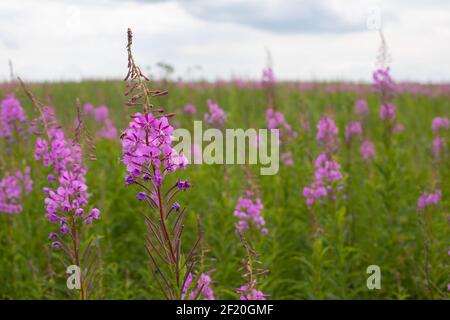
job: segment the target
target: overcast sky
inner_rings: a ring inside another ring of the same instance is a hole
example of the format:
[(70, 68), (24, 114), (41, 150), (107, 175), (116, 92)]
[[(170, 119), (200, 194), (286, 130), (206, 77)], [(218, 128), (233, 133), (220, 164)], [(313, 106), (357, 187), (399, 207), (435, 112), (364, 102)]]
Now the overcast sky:
[[(202, 77), (210, 79), (237, 77), (259, 79), (267, 60), (266, 47), (271, 53), (275, 74), (278, 79), (305, 80), (369, 80), (374, 66), (380, 41), (376, 30), (381, 24), (392, 56), (391, 65), (393, 76), (399, 80), (450, 82), (450, 1), (392, 0), (388, 1), (324, 0), (194, 0), (190, 1), (174, 0), (89, 0), (0, 0), (0, 80), (9, 77), (8, 59), (12, 60), (16, 74), (28, 80), (51, 80), (93, 78), (120, 78), (126, 73), (126, 28), (131, 27), (135, 35), (135, 58), (142, 67), (151, 66), (152, 72), (156, 72), (155, 63), (161, 61), (173, 64), (177, 76), (194, 79)], [(187, 71), (198, 65), (202, 66), (201, 70)]]

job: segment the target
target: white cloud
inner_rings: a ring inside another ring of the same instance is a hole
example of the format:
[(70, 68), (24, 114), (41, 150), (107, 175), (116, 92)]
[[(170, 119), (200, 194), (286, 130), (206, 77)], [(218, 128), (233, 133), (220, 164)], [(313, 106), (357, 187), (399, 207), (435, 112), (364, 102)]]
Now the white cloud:
[(204, 66), (197, 74), (208, 78), (227, 78), (233, 74), (248, 78), (259, 78), (266, 59), (265, 46), (271, 50), (277, 79), (330, 79), (369, 80), (374, 64), (379, 42), (376, 32), (367, 30), (365, 20), (371, 7), (378, 6), (383, 14), (385, 35), (392, 54), (392, 74), (398, 79), (428, 81), (450, 81), (450, 72), (447, 67), (450, 63), (450, 10), (442, 10), (435, 2), (425, 5), (418, 1), (369, 1), (364, 3), (354, 0), (339, 0), (321, 1), (312, 6), (309, 1), (301, 2), (304, 6), (295, 5), (296, 1), (251, 0), (247, 1), (189, 1), (190, 7), (183, 1), (124, 1), (102, 0), (88, 1), (24, 0), (0, 2), (0, 78), (8, 77), (8, 58), (12, 59), (16, 72), (26, 79), (37, 80), (80, 79), (86, 77), (122, 77), (126, 69), (126, 28), (131, 27), (135, 34), (135, 56), (143, 67), (162, 61), (174, 64), (178, 76), (184, 76), (187, 69), (195, 65)]

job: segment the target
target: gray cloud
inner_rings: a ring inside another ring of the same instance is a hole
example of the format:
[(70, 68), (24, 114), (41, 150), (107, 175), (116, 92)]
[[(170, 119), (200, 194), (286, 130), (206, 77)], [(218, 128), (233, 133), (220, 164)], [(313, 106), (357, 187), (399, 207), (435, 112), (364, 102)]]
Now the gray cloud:
[(263, 0), (239, 2), (235, 1), (215, 1), (195, 0), (188, 3), (180, 1), (186, 10), (194, 16), (208, 21), (229, 22), (243, 25), (266, 31), (278, 33), (338, 33), (365, 30), (364, 17), (357, 19), (349, 19), (341, 15), (332, 9), (324, 5), (322, 1), (306, 0), (288, 0), (277, 2)]
[(356, 17), (348, 17), (330, 7), (322, 0), (287, 0), (281, 1), (259, 0), (248, 0), (244, 1), (228, 0), (193, 0), (189, 1), (177, 0), (131, 0), (137, 2), (145, 3), (168, 2), (176, 2), (194, 17), (211, 22), (221, 22), (238, 24), (260, 30), (276, 33), (300, 34), (303, 33), (341, 33), (366, 30), (364, 16)]

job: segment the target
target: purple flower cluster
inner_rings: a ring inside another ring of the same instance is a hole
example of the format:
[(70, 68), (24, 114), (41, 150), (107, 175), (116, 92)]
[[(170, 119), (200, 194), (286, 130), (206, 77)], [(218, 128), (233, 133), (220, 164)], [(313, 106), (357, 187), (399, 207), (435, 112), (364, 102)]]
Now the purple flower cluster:
[(396, 90), (396, 86), (392, 79), (390, 75), (390, 69), (388, 68), (381, 68), (376, 70), (373, 74), (373, 78), (374, 86), (377, 90), (387, 93), (391, 93), (395, 91)]
[(266, 67), (268, 68), (263, 69), (262, 78), (262, 85), (265, 87), (270, 87), (275, 85), (275, 81), (273, 69), (270, 67)]
[(441, 190), (440, 192), (439, 190), (434, 193), (427, 194), (426, 192), (423, 192), (419, 198), (417, 202), (417, 207), (420, 211), (434, 204), (438, 204), (440, 202), (441, 198)]
[(136, 113), (132, 116), (133, 120), (129, 124), (122, 137), (122, 148), (123, 160), (128, 171), (127, 184), (134, 183), (136, 179), (141, 178), (146, 181), (151, 180), (155, 186), (161, 186), (164, 177), (168, 172), (172, 172), (180, 168), (185, 168), (187, 164), (187, 159), (182, 153), (178, 154), (171, 146), (172, 140), (173, 127), (169, 124), (167, 116), (156, 117), (149, 113), (147, 114)]
[(396, 109), (395, 105), (386, 102), (384, 103), (383, 103), (380, 109), (380, 113), (379, 115), (382, 120), (387, 121), (394, 120), (396, 115)]
[(395, 94), (396, 86), (391, 77), (389, 72), (389, 68), (381, 69), (376, 70), (373, 74), (374, 87), (379, 91), (380, 95), (381, 102), (381, 106), (379, 114), (381, 120), (386, 121), (393, 121), (396, 116), (396, 106), (389, 102), (389, 99)]
[(14, 95), (8, 95), (0, 104), (0, 137), (3, 137), (11, 139), (15, 131), (20, 132), (24, 130), (24, 125), (26, 122), (26, 116), (24, 111), (19, 101), (15, 97)]
[(195, 277), (190, 272), (187, 277), (183, 287), (181, 299), (184, 300), (193, 300), (200, 297), (203, 297), (203, 300), (215, 300), (213, 291), (211, 287), (212, 281), (211, 277), (207, 274), (201, 273), (194, 288), (191, 288)]
[(266, 112), (266, 117), (267, 125), (268, 129), (279, 129), (279, 139), (280, 145), (283, 140), (287, 142), (291, 142), (293, 140), (298, 136), (297, 132), (293, 130), (287, 121), (282, 113), (278, 111), (274, 111), (272, 108), (268, 108)]
[(336, 127), (334, 119), (331, 117), (324, 115), (320, 120), (317, 126), (318, 131), (316, 137), (319, 144), (323, 147), (329, 152), (333, 152), (337, 148), (338, 144), (337, 140), (338, 128)]
[(194, 104), (190, 103), (189, 103), (184, 106), (183, 111), (186, 114), (191, 115), (195, 115), (197, 113), (197, 109)]
[(215, 102), (209, 99), (208, 99), (207, 103), (209, 111), (209, 112), (205, 113), (204, 118), (204, 120), (208, 122), (211, 125), (219, 127), (223, 127), (227, 119), (227, 118), (223, 109), (221, 109), (219, 105)]
[[(95, 208), (91, 210), (89, 214), (85, 213), (85, 208), (88, 203), (88, 195), (86, 181), (85, 177), (87, 169), (82, 165), (81, 147), (66, 140), (63, 130), (57, 126), (49, 130), (48, 135), (48, 140), (38, 138), (36, 142), (35, 154), (36, 161), (42, 159), (45, 167), (53, 167), (54, 172), (47, 177), (48, 181), (56, 186), (52, 188), (48, 187), (44, 188), (44, 193), (48, 196), (45, 198), (46, 212), (45, 216), (52, 223), (58, 223), (60, 234), (63, 235), (68, 234), (78, 221), (82, 221), (86, 224), (90, 224), (95, 220), (99, 219), (100, 211)], [(61, 239), (56, 233), (50, 233), (49, 240)], [(51, 244), (56, 248), (61, 246), (60, 241), (56, 241)]]
[(356, 115), (361, 116), (363, 116), (367, 114), (368, 110), (368, 106), (367, 101), (363, 99), (360, 99), (355, 102), (355, 104), (354, 111)]
[(294, 165), (294, 163), (293, 156), (291, 151), (285, 151), (280, 155), (280, 159), (284, 164), (284, 165), (289, 167)]
[(370, 140), (366, 140), (361, 144), (360, 149), (360, 151), (362, 158), (366, 161), (374, 160), (376, 156), (376, 153), (374, 145)]
[(432, 120), (432, 129), (434, 134), (438, 134), (441, 129), (449, 129), (450, 125), (450, 121), (448, 118), (444, 117), (437, 117)]
[(245, 196), (241, 196), (238, 200), (237, 204), (234, 211), (234, 215), (240, 219), (236, 226), (237, 230), (242, 233), (244, 231), (252, 228), (252, 226), (260, 230), (262, 234), (267, 234), (268, 232), (267, 228), (264, 228), (265, 222), (264, 218), (260, 215), (263, 208), (263, 205), (260, 198), (256, 197), (252, 191), (247, 190), (245, 193)]
[(30, 168), (26, 167), (23, 174), (19, 169), (14, 175), (5, 175), (0, 181), (0, 212), (8, 214), (16, 214), (21, 213), (23, 209), (22, 202), (24, 196), (24, 192), (28, 194), (32, 191), (33, 182), (30, 177)]
[(351, 122), (347, 125), (345, 135), (347, 145), (348, 144), (350, 144), (352, 136), (357, 136), (360, 141), (362, 138), (362, 127), (361, 122), (357, 121), (355, 122)]
[(244, 285), (235, 290), (239, 295), (240, 293), (240, 300), (265, 300), (269, 296), (260, 291), (255, 288), (257, 284), (257, 280), (253, 280), (250, 285)]
[(314, 176), (315, 180), (310, 184), (303, 189), (303, 196), (305, 197), (307, 205), (310, 206), (314, 205), (318, 199), (326, 197), (332, 194), (333, 186), (336, 181), (340, 181), (342, 178), (342, 174), (340, 171), (340, 166), (337, 162), (333, 161), (327, 153), (323, 153), (318, 156), (315, 162), (315, 167), (316, 171)]
[(56, 173), (60, 174), (63, 171), (69, 166), (81, 163), (81, 151), (78, 146), (70, 144), (65, 138), (63, 130), (58, 127), (50, 128), (48, 132), (48, 140), (40, 137), (37, 138), (35, 148), (35, 154), (34, 156), (37, 161), (42, 159), (45, 167), (53, 166)]
[(448, 118), (442, 117), (437, 117), (433, 119), (432, 124), (432, 128), (434, 136), (432, 146), (433, 144), (433, 153), (436, 159), (442, 158), (441, 157), (441, 155), (446, 145), (446, 141), (444, 137), (440, 134), (443, 129), (448, 129), (450, 126), (450, 122)]
[(117, 130), (110, 118), (109, 113), (108, 106), (102, 105), (96, 108), (91, 104), (84, 104), (84, 110), (85, 114), (92, 116), (97, 123), (103, 125), (97, 133), (98, 138), (110, 139), (117, 139)]

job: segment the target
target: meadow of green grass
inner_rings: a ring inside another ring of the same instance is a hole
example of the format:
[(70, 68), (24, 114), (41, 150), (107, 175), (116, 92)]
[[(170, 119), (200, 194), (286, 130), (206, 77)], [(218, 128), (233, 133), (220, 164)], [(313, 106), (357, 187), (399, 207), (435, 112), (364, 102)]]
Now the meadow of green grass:
[[(404, 126), (404, 131), (387, 138), (378, 115), (379, 103), (376, 93), (330, 92), (319, 89), (303, 91), (286, 84), (279, 84), (276, 89), (276, 106), (299, 134), (297, 139), (284, 147), (292, 151), (295, 164), (291, 167), (281, 166), (277, 175), (260, 177), (258, 166), (251, 166), (255, 180), (260, 187), (264, 206), (262, 213), (267, 223), (268, 235), (250, 234), (248, 238), (264, 268), (271, 272), (260, 278), (260, 289), (272, 299), (435, 299), (448, 298), (449, 267), (450, 162), (446, 156), (440, 163), (433, 162), (431, 120), (437, 116), (449, 116), (450, 102), (448, 95), (428, 96), (403, 93), (395, 97), (398, 119)], [(96, 140), (96, 161), (87, 161), (90, 202), (102, 210), (101, 219), (90, 227), (86, 235), (98, 237), (101, 250), (101, 275), (93, 297), (100, 299), (163, 299), (148, 267), (148, 256), (144, 247), (145, 226), (142, 212), (149, 209), (135, 199), (136, 188), (124, 185), (125, 169), (121, 161), (120, 140)], [(180, 200), (188, 209), (184, 236), (188, 244), (194, 241), (198, 218), (204, 232), (201, 270), (210, 270), (215, 296), (220, 299), (237, 299), (235, 289), (243, 284), (241, 267), (245, 251), (235, 231), (236, 218), (232, 213), (237, 200), (247, 187), (243, 166), (191, 165), (185, 170), (178, 171), (169, 179), (188, 178), (194, 188), (180, 195)], [(34, 186), (33, 192), (24, 199), (24, 212), (18, 215), (0, 214), (0, 299), (64, 299), (77, 298), (77, 294), (67, 289), (65, 269), (59, 262), (47, 239), (52, 227), (44, 216), (44, 196), (41, 190), (46, 184), (47, 169), (39, 162), (33, 160), (34, 136), (30, 136), (25, 154), (16, 163), (26, 160), (31, 169)], [(207, 99), (215, 99), (228, 115), (227, 128), (265, 128), (266, 94), (264, 89), (240, 88), (234, 85), (182, 86), (168, 82), (169, 96), (158, 98), (158, 103), (177, 114), (175, 119), (180, 127), (191, 128), (193, 119), (201, 120), (205, 111)], [(112, 120), (119, 131), (126, 127), (133, 109), (125, 106), (124, 83), (119, 81), (86, 81), (78, 83), (29, 84), (29, 88), (40, 100), (53, 106), (68, 135), (72, 134), (76, 114), (75, 101), (78, 96), (81, 103), (104, 104), (109, 107)], [(321, 152), (315, 138), (317, 123), (325, 111), (333, 115), (339, 128), (340, 146), (337, 157), (345, 176), (341, 195), (336, 202), (314, 207), (322, 229), (320, 236), (314, 236), (309, 212), (302, 194), (303, 187), (310, 183), (315, 169), (310, 160)], [(356, 98), (367, 98), (369, 113), (364, 129), (376, 146), (377, 156), (375, 162), (367, 163), (360, 158), (358, 143), (347, 149), (344, 140), (345, 125), (354, 118), (353, 108)], [(442, 203), (429, 209), (427, 217), (431, 231), (428, 251), (429, 271), (425, 272), (425, 241), (417, 210), (417, 200), (423, 191), (431, 191), (437, 188), (442, 191)], [(381, 290), (367, 290), (368, 265), (381, 266)], [(37, 115), (23, 91), (18, 87), (14, 90), (30, 118)], [(189, 102), (194, 103), (199, 111), (196, 116), (183, 116), (182, 107)], [(300, 123), (304, 120), (310, 121), (310, 130), (303, 130)], [(96, 124), (89, 122), (90, 131), (96, 133)], [(2, 89), (0, 99), (7, 93)]]

